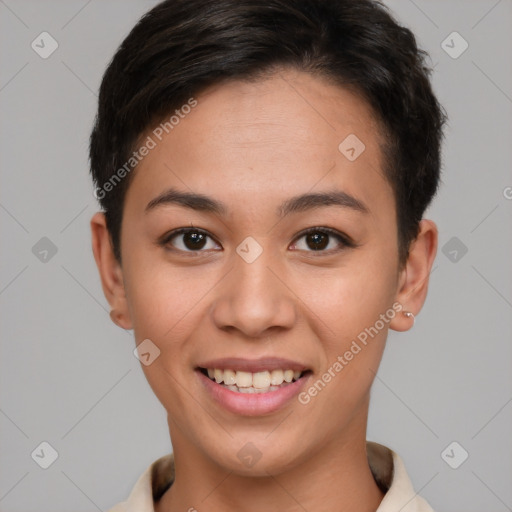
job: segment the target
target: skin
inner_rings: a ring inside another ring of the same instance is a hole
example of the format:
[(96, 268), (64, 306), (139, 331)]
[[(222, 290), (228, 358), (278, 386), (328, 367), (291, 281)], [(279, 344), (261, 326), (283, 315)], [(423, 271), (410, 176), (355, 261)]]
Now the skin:
[[(433, 221), (423, 219), (405, 266), (399, 269), (396, 215), (392, 188), (383, 176), (380, 131), (368, 104), (354, 93), (302, 72), (284, 69), (268, 78), (251, 84), (235, 81), (216, 86), (197, 97), (198, 105), (140, 162), (125, 199), (121, 237), (122, 266), (114, 258), (103, 213), (97, 212), (91, 220), (93, 250), (107, 300), (115, 312), (115, 323), (126, 329), (133, 329), (137, 344), (148, 337), (162, 352), (150, 366), (140, 365), (156, 395), (166, 409), (176, 464), (176, 481), (156, 506), (157, 512), (196, 509), (200, 511), (327, 510), (376, 511), (383, 497), (369, 470), (365, 445), (370, 389), (381, 359), (389, 328), (402, 332), (411, 328), (414, 320), (399, 313), (305, 406), (295, 398), (274, 413), (252, 417), (230, 413), (211, 400), (194, 371), (200, 361), (233, 356), (254, 359), (273, 355), (301, 362), (312, 371), (308, 386), (327, 371), (363, 329), (373, 325), (397, 301), (416, 316), (422, 307), (427, 294), (429, 275), (437, 249), (438, 231)], [(366, 214), (347, 208), (328, 206), (278, 217), (275, 210), (282, 201), (301, 193), (340, 189), (364, 202), (370, 212)], [(223, 202), (229, 211), (225, 217), (168, 204), (144, 213), (146, 205), (170, 186), (183, 191), (201, 193)], [(331, 235), (326, 248), (319, 251), (299, 232), (310, 227), (329, 227), (351, 238), (358, 247), (346, 247)], [(157, 243), (167, 232), (192, 225), (208, 232), (207, 243), (195, 253), (180, 234), (164, 247)], [(356, 134), (367, 148), (355, 161), (349, 161), (337, 147), (350, 134)], [(248, 235), (254, 238), (264, 251), (253, 263), (247, 263), (235, 250)], [(236, 455), (247, 442), (252, 442), (263, 456), (252, 468), (245, 467)]]

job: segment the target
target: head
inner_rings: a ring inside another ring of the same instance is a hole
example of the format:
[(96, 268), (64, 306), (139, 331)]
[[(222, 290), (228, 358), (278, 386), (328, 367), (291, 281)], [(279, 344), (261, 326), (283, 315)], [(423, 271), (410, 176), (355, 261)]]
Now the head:
[[(127, 36), (107, 68), (100, 89), (98, 113), (90, 141), (91, 171), (102, 210), (92, 219), (93, 247), (106, 297), (117, 314), (117, 324), (134, 332), (137, 345), (148, 338), (161, 354), (144, 370), (150, 384), (167, 411), (173, 443), (187, 446), (218, 464), (243, 472), (260, 470), (244, 467), (236, 453), (250, 441), (263, 453), (261, 469), (281, 471), (318, 451), (318, 446), (364, 434), (370, 387), (380, 361), (389, 329), (401, 331), (411, 328), (411, 320), (399, 314), (403, 308), (418, 314), (426, 297), (429, 274), (437, 248), (436, 224), (422, 217), (438, 189), (444, 113), (431, 88), (424, 52), (417, 47), (413, 34), (397, 22), (382, 4), (368, 0), (174, 0), (162, 2), (145, 15)], [(203, 371), (213, 360), (237, 367), (264, 358), (287, 359), (279, 363), (302, 372), (302, 397), (264, 412), (228, 409), (212, 398)]]

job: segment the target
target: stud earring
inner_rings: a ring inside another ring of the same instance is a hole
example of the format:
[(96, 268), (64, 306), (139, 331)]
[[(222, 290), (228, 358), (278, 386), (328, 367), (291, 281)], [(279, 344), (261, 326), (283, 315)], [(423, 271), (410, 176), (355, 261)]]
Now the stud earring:
[(415, 322), (415, 317), (413, 313), (408, 311), (403, 311), (404, 316), (409, 317), (407, 318), (411, 318), (412, 316), (413, 322), (413, 326)]

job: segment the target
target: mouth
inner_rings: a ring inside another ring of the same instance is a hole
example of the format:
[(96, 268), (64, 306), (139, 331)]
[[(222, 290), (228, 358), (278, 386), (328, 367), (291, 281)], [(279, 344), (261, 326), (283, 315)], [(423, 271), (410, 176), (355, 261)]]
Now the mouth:
[(302, 371), (290, 369), (281, 369), (267, 370), (253, 373), (248, 371), (227, 369), (211, 368), (203, 368), (199, 367), (198, 370), (212, 381), (229, 390), (238, 393), (248, 393), (246, 394), (275, 392), (301, 379), (309, 370)]
[(268, 358), (257, 360), (251, 360), (235, 358), (230, 358), (202, 363), (194, 369), (208, 397), (224, 409), (237, 415), (248, 416), (254, 416), (271, 414), (286, 406), (304, 387), (312, 374), (312, 371), (301, 364), (289, 360), (274, 358)]

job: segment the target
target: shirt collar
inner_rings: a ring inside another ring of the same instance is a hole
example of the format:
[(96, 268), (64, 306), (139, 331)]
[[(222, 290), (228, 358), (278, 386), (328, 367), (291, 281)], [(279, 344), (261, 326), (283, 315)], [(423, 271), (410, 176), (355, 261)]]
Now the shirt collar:
[[(428, 503), (415, 492), (402, 460), (397, 453), (383, 445), (367, 440), (367, 451), (370, 468), (377, 484), (385, 494), (383, 499), (376, 512), (434, 512)], [(161, 497), (174, 481), (174, 463), (172, 453), (159, 458), (150, 465), (138, 479), (127, 500), (117, 505), (107, 512), (154, 512), (154, 503)]]

